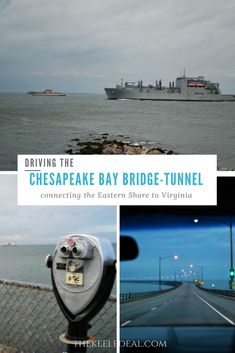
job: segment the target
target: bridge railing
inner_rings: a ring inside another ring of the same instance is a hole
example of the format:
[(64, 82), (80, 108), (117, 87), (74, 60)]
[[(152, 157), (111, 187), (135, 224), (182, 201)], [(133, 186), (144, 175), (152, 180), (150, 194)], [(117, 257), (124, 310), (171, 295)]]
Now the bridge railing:
[(197, 288), (198, 288), (205, 291), (215, 294), (217, 294), (231, 297), (235, 297), (235, 290), (223, 290), (215, 289), (205, 288), (198, 285), (197, 284)]
[[(163, 294), (164, 293), (168, 292), (178, 287), (183, 283), (181, 282), (173, 282), (172, 280), (171, 284), (167, 283), (167, 284), (173, 286), (170, 288), (158, 291), (153, 291), (137, 292), (121, 293), (120, 296), (120, 304), (121, 304), (133, 301), (151, 297)], [(165, 283), (166, 285), (166, 281), (164, 281)], [(163, 280), (162, 283), (163, 285)]]

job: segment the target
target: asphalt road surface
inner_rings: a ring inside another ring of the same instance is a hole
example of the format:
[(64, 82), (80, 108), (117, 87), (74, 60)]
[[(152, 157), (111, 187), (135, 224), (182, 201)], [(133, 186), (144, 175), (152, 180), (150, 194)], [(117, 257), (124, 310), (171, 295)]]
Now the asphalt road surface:
[(220, 296), (198, 289), (194, 284), (188, 283), (183, 283), (180, 287), (164, 294), (153, 297), (135, 301), (129, 303), (121, 304), (121, 326), (167, 326), (190, 325), (216, 325), (235, 326), (235, 298)]

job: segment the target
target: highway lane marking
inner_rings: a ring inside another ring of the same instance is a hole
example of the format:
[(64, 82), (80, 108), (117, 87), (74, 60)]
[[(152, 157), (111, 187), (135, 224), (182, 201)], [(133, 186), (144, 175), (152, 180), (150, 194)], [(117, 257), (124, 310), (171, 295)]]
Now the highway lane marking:
[(157, 305), (155, 305), (157, 306), (151, 309), (149, 308), (145, 311), (140, 314), (137, 314), (139, 315), (133, 317), (132, 315), (132, 319), (127, 321), (122, 324), (121, 323), (121, 327), (125, 326), (132, 321), (142, 316), (143, 316), (149, 312), (149, 310), (154, 310), (158, 308), (159, 307), (165, 303), (161, 303)]
[(129, 322), (130, 324), (131, 320), (129, 320), (127, 321), (122, 324), (121, 323), (121, 327), (126, 326)]
[(221, 312), (216, 309), (205, 300), (198, 294), (193, 290), (194, 293), (204, 302), (217, 313), (226, 320), (232, 325), (235, 326), (235, 323), (227, 317), (221, 313)]
[(161, 303), (155, 307), (150, 310), (153, 311), (155, 310), (162, 305), (167, 304), (167, 302), (162, 302), (164, 303)]
[(161, 303), (155, 307), (151, 309), (152, 311), (156, 309), (162, 305), (163, 304), (165, 303)]

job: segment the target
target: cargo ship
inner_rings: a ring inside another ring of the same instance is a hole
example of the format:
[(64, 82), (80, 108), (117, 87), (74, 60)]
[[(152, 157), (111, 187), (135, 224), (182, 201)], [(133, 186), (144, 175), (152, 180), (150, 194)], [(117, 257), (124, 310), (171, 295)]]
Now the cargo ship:
[(66, 96), (66, 94), (58, 92), (56, 92), (51, 89), (47, 89), (43, 91), (31, 91), (27, 93), (30, 94), (34, 96)]
[(219, 87), (219, 83), (214, 83), (208, 80), (206, 80), (204, 76), (192, 77), (186, 77), (184, 73), (181, 77), (176, 78), (176, 81), (169, 82), (168, 86), (163, 86), (161, 79), (156, 81), (155, 84), (144, 85), (143, 81), (133, 82), (125, 82), (122, 80), (120, 84), (117, 84), (115, 88), (104, 88), (107, 98), (112, 100), (121, 99), (143, 100), (162, 101), (185, 101), (208, 102), (227, 102), (235, 101), (235, 94), (222, 94)]
[(0, 247), (16, 247), (17, 245), (17, 244), (10, 242), (8, 243), (6, 243), (0, 244)]

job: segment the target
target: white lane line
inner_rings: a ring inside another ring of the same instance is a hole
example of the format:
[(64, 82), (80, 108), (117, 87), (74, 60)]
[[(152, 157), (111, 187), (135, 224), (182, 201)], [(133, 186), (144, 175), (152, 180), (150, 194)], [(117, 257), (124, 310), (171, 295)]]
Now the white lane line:
[(158, 308), (156, 307), (155, 307), (151, 309), (153, 311)]
[(122, 324), (121, 323), (121, 327), (126, 326), (129, 322), (130, 324), (131, 320), (129, 320), (127, 321)]
[(194, 293), (204, 302), (217, 313), (226, 320), (232, 325), (235, 326), (235, 323), (227, 317), (221, 313), (221, 312), (216, 309), (205, 300), (198, 294), (193, 290)]

